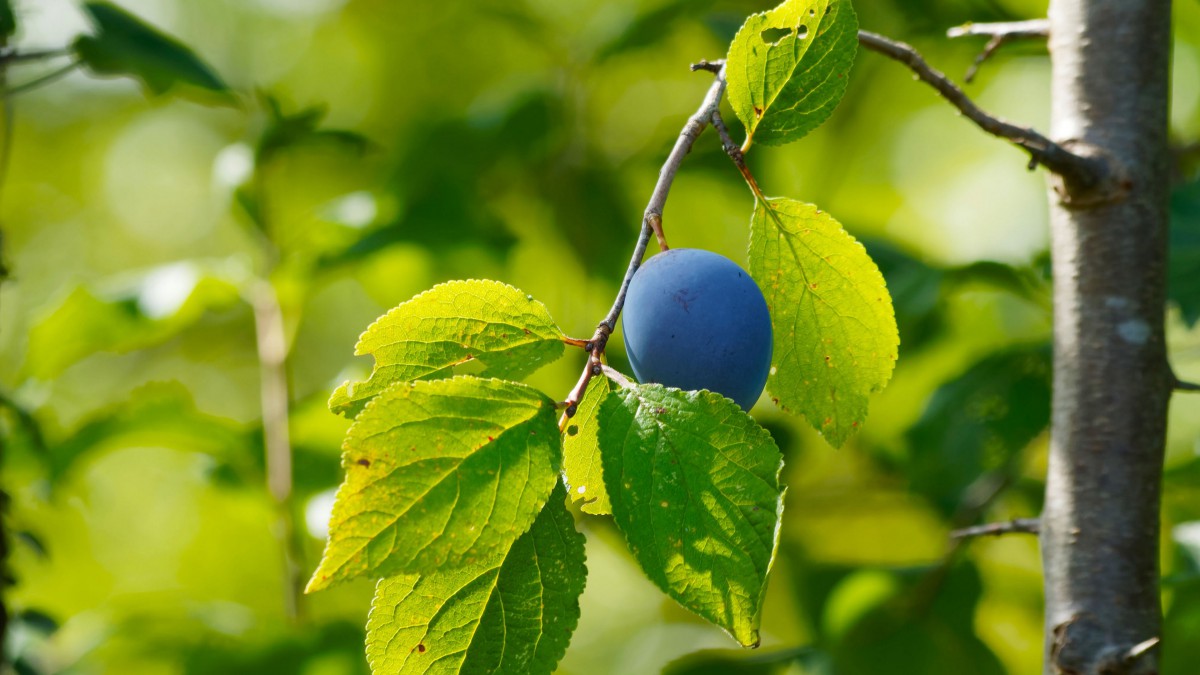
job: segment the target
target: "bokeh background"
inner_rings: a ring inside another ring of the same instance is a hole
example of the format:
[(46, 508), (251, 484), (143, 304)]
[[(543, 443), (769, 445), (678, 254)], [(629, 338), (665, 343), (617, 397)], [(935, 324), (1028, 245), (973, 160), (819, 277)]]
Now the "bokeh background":
[[(364, 580), (304, 598), (292, 618), (277, 507), (266, 489), (254, 315), (247, 300), (264, 276), (274, 285), (286, 325), (295, 489), (288, 507), (306, 575), (320, 557), (346, 423), (324, 404), (336, 384), (369, 371), (369, 359), (353, 357), (354, 339), (375, 317), (435, 283), (454, 278), (503, 279), (542, 301), (569, 334), (587, 337), (612, 300), (658, 168), (711, 79), (687, 64), (720, 56), (745, 15), (773, 4), (758, 0), (121, 0), (115, 3), (186, 42), (240, 93), (232, 104), (186, 89), (152, 97), (133, 80), (76, 74), (16, 98), (12, 158), (0, 208), (9, 277), (0, 288), (0, 416), (10, 568), (8, 656), (20, 673), (292, 673), (334, 675), (366, 672), (362, 635), (373, 586)], [(580, 515), (590, 571), (580, 624), (559, 671), (579, 675), (650, 673), (992, 674), (1041, 672), (1041, 588), (1036, 539), (1021, 535), (951, 544), (952, 528), (1040, 512), (1049, 399), (1047, 213), (1044, 174), (1026, 171), (1022, 153), (977, 131), (897, 63), (860, 51), (845, 99), (828, 123), (796, 145), (754, 149), (749, 159), (765, 191), (819, 203), (865, 242), (884, 270), (897, 307), (903, 345), (895, 376), (859, 435), (838, 451), (764, 400), (753, 410), (786, 453), (787, 509), (758, 652), (739, 652), (730, 638), (680, 609), (642, 577), (608, 519)], [(1179, 396), (1172, 404), (1162, 550), (1166, 609), (1163, 674), (1192, 675), (1200, 657), (1200, 397)], [(672, 246), (708, 248), (744, 263), (752, 198), (710, 132), (701, 138), (679, 175), (663, 220)], [(860, 25), (909, 42), (958, 80), (983, 45), (980, 40), (946, 40), (944, 29), (962, 22), (1043, 17), (1045, 0), (858, 0)], [(1200, 192), (1195, 163), (1181, 153), (1175, 195), (1169, 345), (1178, 374), (1200, 380)], [(967, 89), (986, 110), (1047, 129), (1049, 64), (1043, 45), (1007, 46)], [(1182, 145), (1200, 139), (1200, 2), (1177, 1), (1171, 132)], [(92, 27), (72, 0), (16, 1), (21, 47), (61, 47)], [(530, 381), (560, 399), (575, 381), (583, 356), (573, 351)], [(13, 83), (45, 73), (48, 64), (9, 69)], [(609, 354), (623, 367), (619, 339)]]

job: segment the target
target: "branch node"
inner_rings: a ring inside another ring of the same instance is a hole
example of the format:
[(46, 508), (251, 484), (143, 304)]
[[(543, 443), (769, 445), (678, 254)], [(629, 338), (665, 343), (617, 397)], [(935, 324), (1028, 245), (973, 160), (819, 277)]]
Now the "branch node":
[(725, 63), (723, 59), (713, 61), (703, 60), (703, 59), (698, 62), (690, 65), (690, 69), (692, 72), (705, 71), (715, 74), (720, 72)]

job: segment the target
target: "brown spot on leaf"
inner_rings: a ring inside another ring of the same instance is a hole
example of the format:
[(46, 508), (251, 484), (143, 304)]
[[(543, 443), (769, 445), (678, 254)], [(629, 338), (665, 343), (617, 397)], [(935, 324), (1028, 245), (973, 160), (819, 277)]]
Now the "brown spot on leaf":
[(754, 106), (754, 111), (756, 118), (761, 118), (763, 114), (763, 109), (757, 106)]
[(418, 644), (416, 648), (416, 652), (423, 653), (427, 650), (424, 644)]
[(369, 459), (364, 458), (356, 460), (356, 464), (360, 466), (369, 467), (371, 463)]

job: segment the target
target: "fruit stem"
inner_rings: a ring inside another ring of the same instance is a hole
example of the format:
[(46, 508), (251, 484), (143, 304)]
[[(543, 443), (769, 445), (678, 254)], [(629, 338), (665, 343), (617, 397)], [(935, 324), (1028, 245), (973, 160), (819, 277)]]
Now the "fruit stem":
[(565, 400), (566, 408), (559, 427), (565, 427), (566, 420), (573, 416), (591, 378), (602, 373), (604, 349), (622, 311), (631, 280), (641, 264), (652, 233), (656, 236), (661, 252), (669, 249), (662, 228), (662, 214), (671, 186), (684, 158), (691, 150), (696, 141), (708, 124), (719, 117), (719, 107), (726, 88), (724, 61), (702, 61), (692, 66), (692, 70), (713, 72), (716, 76), (697, 111), (687, 120), (662, 168), (643, 216), (641, 228), (633, 253), (616, 297), (607, 315), (600, 322), (591, 341), (589, 356), (579, 380)]

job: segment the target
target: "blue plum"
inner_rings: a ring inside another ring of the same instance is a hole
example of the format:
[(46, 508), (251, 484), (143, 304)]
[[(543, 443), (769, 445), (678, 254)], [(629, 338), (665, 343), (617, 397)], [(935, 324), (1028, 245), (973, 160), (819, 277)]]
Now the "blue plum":
[(657, 383), (686, 390), (709, 389), (733, 400), (748, 411), (761, 394), (770, 370), (773, 342), (769, 312), (761, 291), (746, 271), (724, 256), (700, 249), (672, 249), (652, 257), (639, 268), (630, 282), (622, 319), (626, 351), (636, 378), (643, 383)]

